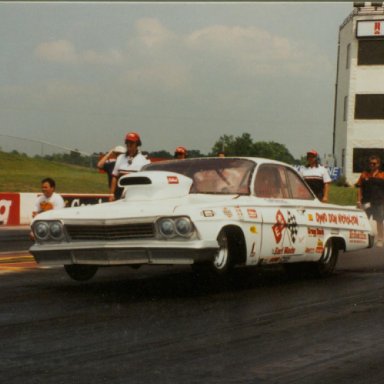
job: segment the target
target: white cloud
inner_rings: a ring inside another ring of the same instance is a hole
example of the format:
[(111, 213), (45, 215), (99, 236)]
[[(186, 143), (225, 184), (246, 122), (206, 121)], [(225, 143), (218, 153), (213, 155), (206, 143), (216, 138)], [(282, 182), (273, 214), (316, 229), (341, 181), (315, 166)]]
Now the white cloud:
[(83, 52), (77, 52), (73, 43), (67, 40), (57, 40), (50, 42), (44, 42), (38, 45), (35, 50), (36, 56), (41, 59), (52, 62), (78, 64), (93, 64), (97, 65), (102, 64), (119, 64), (122, 62), (123, 58), (122, 52), (118, 50), (113, 50), (105, 52), (100, 52), (93, 50), (86, 50)]
[(296, 75), (300, 74), (312, 75), (316, 69), (331, 70), (331, 65), (327, 58), (315, 47), (309, 46), (269, 32), (255, 27), (243, 28), (245, 27), (217, 25), (195, 31), (185, 38), (186, 43), (190, 49), (194, 50), (198, 54), (203, 54), (212, 59), (219, 58), (236, 66), (239, 73), (243, 72), (244, 75), (258, 75), (290, 73)]
[(68, 63), (77, 61), (77, 56), (74, 47), (72, 43), (66, 40), (58, 40), (56, 41), (48, 42), (44, 42), (37, 46), (35, 51), (36, 55), (40, 58), (48, 61), (59, 62), (64, 62)]
[(159, 88), (165, 90), (179, 90), (188, 85), (190, 81), (188, 72), (186, 67), (184, 66), (173, 63), (165, 63), (167, 64), (153, 65), (146, 65), (146, 66), (129, 70), (123, 75), (123, 81), (132, 86), (150, 88)]
[(177, 37), (174, 33), (168, 29), (158, 20), (154, 18), (142, 18), (137, 21), (135, 26), (137, 34), (136, 38), (146, 47), (149, 48), (165, 44)]
[(98, 51), (89, 49), (82, 51), (77, 51), (73, 43), (67, 40), (60, 40), (41, 43), (36, 49), (36, 55), (41, 59), (53, 62), (94, 65), (128, 65), (129, 70), (124, 76), (125, 80), (132, 82), (153, 80), (155, 84), (168, 84), (173, 88), (186, 84), (192, 77), (191, 68), (198, 69), (194, 76), (201, 76), (201, 70), (205, 68), (217, 68), (216, 76), (222, 76), (225, 71), (227, 77), (233, 76), (244, 79), (260, 76), (279, 76), (288, 75), (312, 77), (318, 77), (318, 72), (331, 71), (333, 65), (326, 56), (316, 47), (281, 36), (254, 26), (247, 27), (220, 25), (215, 25), (195, 30), (185, 35), (177, 34), (165, 26), (158, 20), (154, 18), (143, 18), (136, 21), (134, 34), (130, 36), (128, 48), (123, 47), (108, 51)]
[(119, 64), (123, 62), (123, 55), (121, 51), (117, 50), (112, 50), (108, 52), (99, 52), (92, 50), (88, 50), (82, 53), (80, 57), (80, 61), (89, 64), (103, 64), (110, 65)]

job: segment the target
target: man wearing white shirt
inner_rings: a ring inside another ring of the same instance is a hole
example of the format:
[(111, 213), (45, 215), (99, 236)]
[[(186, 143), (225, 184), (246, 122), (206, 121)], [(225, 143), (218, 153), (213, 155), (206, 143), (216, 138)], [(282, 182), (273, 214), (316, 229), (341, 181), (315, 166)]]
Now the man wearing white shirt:
[(46, 178), (41, 181), (41, 185), (42, 195), (39, 196), (35, 204), (34, 212), (33, 210), (32, 217), (35, 217), (39, 213), (53, 209), (60, 209), (65, 207), (65, 203), (61, 195), (55, 192), (56, 182), (51, 178)]
[(320, 201), (324, 202), (328, 202), (329, 186), (332, 180), (327, 169), (319, 164), (318, 159), (318, 153), (314, 150), (310, 150), (312, 151), (307, 152), (307, 167), (302, 168), (300, 171), (303, 177), (317, 197)]
[(125, 154), (121, 154), (117, 159), (112, 174), (112, 179), (110, 193), (110, 202), (120, 198), (122, 193), (123, 189), (117, 186), (118, 179), (122, 176), (129, 173), (134, 172), (140, 171), (142, 167), (151, 162), (139, 151), (138, 147), (142, 145), (142, 143), (139, 134), (135, 132), (131, 132), (126, 134), (125, 141), (127, 151)]

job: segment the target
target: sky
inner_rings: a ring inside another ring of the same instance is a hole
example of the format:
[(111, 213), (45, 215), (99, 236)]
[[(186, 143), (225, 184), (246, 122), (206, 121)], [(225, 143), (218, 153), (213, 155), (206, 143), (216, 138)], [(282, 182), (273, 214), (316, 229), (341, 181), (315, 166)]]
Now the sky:
[(5, 140), (6, 135), (47, 142), (89, 153), (104, 151), (124, 143), (125, 133), (133, 131), (140, 133), (145, 151), (167, 150), (172, 153), (180, 145), (208, 154), (222, 135), (240, 136), (248, 132), (254, 141), (274, 141), (285, 145), (294, 157), (298, 158), (312, 148), (323, 154), (332, 153), (333, 112), (339, 26), (353, 10), (353, 2), (105, 2), (0, 2), (0, 140)]

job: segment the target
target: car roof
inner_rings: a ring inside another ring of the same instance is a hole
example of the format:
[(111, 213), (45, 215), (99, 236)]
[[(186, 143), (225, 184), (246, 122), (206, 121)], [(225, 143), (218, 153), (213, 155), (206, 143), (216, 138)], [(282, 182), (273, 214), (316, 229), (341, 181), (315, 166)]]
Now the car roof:
[[(224, 160), (227, 159), (242, 159), (252, 161), (259, 165), (267, 163), (270, 164), (274, 164), (287, 166), (293, 168), (294, 168), (292, 165), (287, 163), (271, 159), (261, 157), (239, 156), (228, 156), (224, 157), (199, 157), (195, 158), (179, 159), (169, 159), (161, 161), (162, 162), (189, 161), (194, 161), (212, 159)], [(153, 163), (151, 164), (157, 164), (155, 163), (157, 162)]]

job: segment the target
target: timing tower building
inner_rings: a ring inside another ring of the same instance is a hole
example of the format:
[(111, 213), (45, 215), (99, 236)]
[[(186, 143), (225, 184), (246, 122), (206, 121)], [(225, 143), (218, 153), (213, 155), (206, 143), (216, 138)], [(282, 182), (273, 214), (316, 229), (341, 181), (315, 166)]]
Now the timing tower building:
[(354, 3), (354, 9), (340, 27), (339, 32), (339, 44), (338, 49), (333, 138), (333, 153), (336, 165), (342, 169), (342, 173), (350, 184), (354, 184), (357, 180), (360, 173), (366, 169), (368, 157), (374, 154), (379, 155), (384, 163), (384, 12), (383, 3)]

